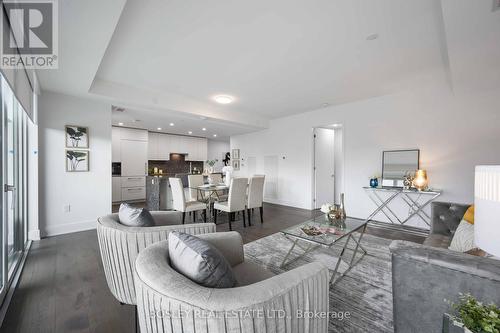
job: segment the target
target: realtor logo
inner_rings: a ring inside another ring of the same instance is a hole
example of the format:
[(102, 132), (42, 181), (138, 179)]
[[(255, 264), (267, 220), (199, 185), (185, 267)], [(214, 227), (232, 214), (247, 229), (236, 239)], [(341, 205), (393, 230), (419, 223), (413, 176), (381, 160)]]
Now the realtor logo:
[(1, 56), (1, 64), (3, 68), (20, 68), (24, 67), (30, 69), (54, 69), (58, 68), (58, 49), (57, 0), (3, 0), (3, 12), (1, 23), (2, 27)]

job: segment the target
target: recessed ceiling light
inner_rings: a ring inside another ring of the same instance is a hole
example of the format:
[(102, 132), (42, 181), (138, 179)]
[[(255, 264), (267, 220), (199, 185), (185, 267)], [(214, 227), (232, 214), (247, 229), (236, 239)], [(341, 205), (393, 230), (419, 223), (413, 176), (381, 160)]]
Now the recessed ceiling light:
[(202, 128), (202, 131), (206, 131), (206, 128)]
[(119, 122), (118, 124), (119, 126), (123, 126), (125, 124), (123, 122)]
[(174, 126), (174, 123), (171, 123), (168, 125), (173, 126)]
[(233, 102), (234, 100), (234, 98), (230, 96), (226, 95), (218, 95), (214, 97), (214, 99), (217, 103), (222, 104), (229, 104)]
[(192, 135), (190, 134), (194, 133), (192, 131), (188, 131), (188, 134)]
[(157, 130), (162, 130), (162, 128), (160, 127), (158, 127)]
[(374, 40), (378, 38), (379, 36), (379, 35), (375, 33), (376, 34), (371, 34), (366, 37), (366, 40)]
[(217, 134), (213, 134), (213, 137), (217, 137)]

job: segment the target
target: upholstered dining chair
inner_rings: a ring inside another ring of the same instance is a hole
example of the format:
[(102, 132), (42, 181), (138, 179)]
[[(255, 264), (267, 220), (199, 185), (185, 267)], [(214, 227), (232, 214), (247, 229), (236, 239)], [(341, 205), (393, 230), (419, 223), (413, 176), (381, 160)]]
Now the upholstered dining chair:
[(178, 225), (178, 213), (171, 211), (152, 211), (151, 214), (155, 222), (155, 226), (151, 227), (131, 227), (121, 224), (117, 213), (97, 218), (97, 232), (100, 251), (106, 279), (109, 289), (113, 295), (120, 303), (134, 305), (136, 304), (136, 297), (133, 276), (133, 269), (135, 260), (140, 251), (152, 244), (159, 241), (166, 240), (170, 231), (180, 231), (194, 235), (206, 233), (212, 233), (216, 231), (216, 226), (212, 223), (205, 223)]
[(228, 201), (218, 202), (214, 202), (214, 222), (217, 223), (217, 211), (222, 211), (228, 213), (229, 229), (232, 230), (232, 226), (231, 222), (233, 221), (236, 212), (242, 212), (243, 222), (244, 227), (246, 227), (245, 217), (246, 195), (247, 188), (248, 178), (232, 178), (231, 180), (228, 197)]
[[(174, 270), (169, 263), (168, 240), (151, 245), (140, 253), (135, 264), (135, 279), (137, 288), (139, 325), (142, 333), (162, 333), (166, 332), (187, 333), (195, 332), (214, 333), (230, 332), (235, 333), (279, 332), (294, 333), (304, 332), (324, 333), (328, 332), (329, 288), (329, 273), (327, 267), (318, 262), (310, 263), (278, 275), (274, 275), (255, 263), (245, 260), (242, 239), (238, 232), (224, 232), (196, 236), (207, 241), (219, 250), (231, 266), (237, 282), (236, 287), (219, 289), (203, 287)], [(300, 313), (322, 314), (318, 316), (299, 316)]]
[(256, 175), (251, 177), (249, 181), (248, 190), (247, 201), (246, 205), (248, 217), (249, 225), (251, 225), (251, 210), (255, 208), (259, 208), (260, 212), (260, 219), (263, 224), (263, 194), (264, 188), (265, 176), (261, 175)]
[(204, 185), (204, 182), (203, 175), (188, 175), (189, 193), (190, 197), (190, 201), (199, 201), (199, 191), (193, 187), (196, 187)]
[(193, 212), (193, 222), (197, 221), (196, 220), (196, 211), (202, 211), (204, 218), (204, 222), (206, 222), (207, 216), (207, 207), (206, 203), (198, 201), (186, 201), (184, 189), (180, 178), (169, 178), (169, 182), (171, 187), (173, 199), (173, 208), (177, 211), (182, 212), (182, 224), (186, 223), (185, 222), (185, 216), (187, 212)]

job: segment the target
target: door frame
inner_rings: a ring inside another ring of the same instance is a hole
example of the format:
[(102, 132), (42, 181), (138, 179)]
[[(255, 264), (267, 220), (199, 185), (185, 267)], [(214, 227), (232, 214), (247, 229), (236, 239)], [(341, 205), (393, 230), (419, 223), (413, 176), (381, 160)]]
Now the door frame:
[[(342, 168), (343, 172), (339, 175), (334, 165), (334, 183), (336, 187), (338, 177), (341, 177), (343, 186), (344, 188), (345, 180), (344, 176), (345, 172), (345, 126), (339, 122), (338, 124), (327, 126), (318, 126), (312, 127), (311, 131), (312, 135), (311, 146), (312, 151), (311, 158), (311, 210), (316, 210), (316, 193), (316, 136), (316, 129), (329, 129), (331, 130), (342, 129)], [(334, 155), (334, 161), (338, 157)]]

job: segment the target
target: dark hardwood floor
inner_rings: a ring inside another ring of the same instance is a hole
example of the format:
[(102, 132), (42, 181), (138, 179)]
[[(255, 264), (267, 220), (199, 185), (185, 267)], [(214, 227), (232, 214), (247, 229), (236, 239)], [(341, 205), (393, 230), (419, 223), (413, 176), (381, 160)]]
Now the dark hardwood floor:
[[(120, 305), (111, 294), (106, 283), (98, 247), (96, 230), (87, 231), (47, 238), (33, 243), (25, 264), (19, 285), (15, 292), (0, 332), (135, 332), (134, 306)], [(317, 211), (311, 211), (275, 205), (266, 204), (264, 208), (264, 224), (260, 223), (258, 209), (252, 219), (252, 226), (244, 228), (240, 215), (233, 224), (233, 230), (240, 232), (245, 243), (270, 235), (321, 213)], [(403, 239), (421, 243), (424, 237), (410, 235), (401, 231), (368, 227), (367, 233), (391, 239)], [(222, 216), (217, 221), (223, 223), (217, 226), (217, 231), (228, 231), (227, 217)]]

